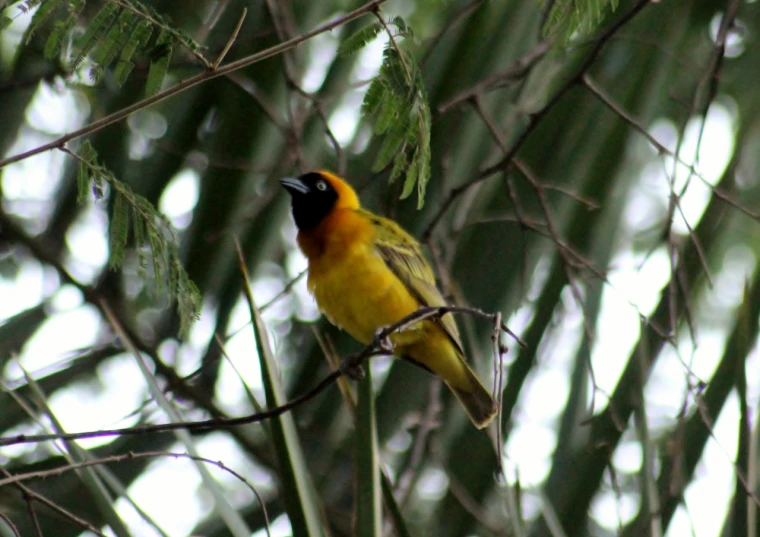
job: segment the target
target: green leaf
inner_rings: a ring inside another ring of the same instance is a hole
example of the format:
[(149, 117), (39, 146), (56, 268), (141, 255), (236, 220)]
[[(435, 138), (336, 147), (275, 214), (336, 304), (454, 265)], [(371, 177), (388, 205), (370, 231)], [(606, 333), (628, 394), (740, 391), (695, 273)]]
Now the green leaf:
[(392, 126), (396, 124), (399, 118), (405, 115), (408, 122), (408, 113), (404, 101), (389, 89), (387, 82), (384, 79), (380, 82), (383, 89), (380, 102), (377, 110), (375, 122), (375, 130), (377, 134), (385, 134)]
[(77, 17), (85, 7), (85, 0), (73, 0), (68, 7), (69, 14), (67, 18), (62, 21), (56, 21), (54, 28), (46, 41), (44, 52), (44, 56), (48, 59), (53, 59), (59, 54), (63, 44), (64, 39), (68, 37), (77, 21)]
[(372, 172), (377, 172), (383, 169), (393, 160), (394, 156), (404, 152), (407, 142), (407, 134), (409, 122), (409, 117), (405, 116), (397, 120), (388, 131), (381, 147), (379, 150), (372, 168)]
[(371, 367), (366, 367), (366, 377), (359, 382), (359, 392), (357, 408), (356, 477), (356, 537), (378, 537), (382, 535), (382, 522), (380, 472), (377, 448), (377, 436), (374, 407), (374, 396), (372, 382)]
[(3, 15), (4, 16), (0, 16), (0, 30), (3, 30), (10, 26), (13, 22), (13, 19)]
[[(406, 179), (401, 195), (402, 199), (409, 197), (416, 186), (418, 194), (418, 208), (422, 208), (427, 184), (430, 178), (430, 168), (431, 152), (430, 143), (431, 115), (421, 74), (413, 56), (399, 46), (398, 40), (394, 36), (394, 41), (388, 43), (383, 52), (383, 61), (378, 75), (367, 89), (362, 106), (362, 114), (373, 119), (375, 135), (386, 135), (371, 167), (374, 172), (382, 171), (393, 161), (389, 182), (393, 182), (406, 170)], [(401, 34), (411, 35), (411, 31), (402, 18), (396, 17), (388, 23), (397, 26)], [(408, 154), (412, 155), (411, 161)]]
[(406, 173), (406, 177), (400, 198), (401, 199), (405, 199), (409, 197), (413, 191), (418, 179), (419, 171), (419, 159), (417, 156), (419, 150), (418, 148), (415, 152), (410, 165)]
[(80, 47), (74, 59), (70, 64), (70, 70), (74, 70), (78, 68), (97, 43), (104, 39), (108, 30), (114, 22), (118, 13), (120, 8), (114, 4), (110, 3), (106, 3), (97, 14), (91, 23), (87, 24), (87, 30), (82, 38)]
[(417, 130), (418, 136), (418, 148), (415, 154), (412, 165), (417, 161), (418, 175), (417, 173), (418, 210), (423, 207), (427, 185), (431, 177), (431, 169), (430, 165), (431, 159), (430, 134), (432, 121), (428, 103), (423, 92), (420, 102), (419, 113), (417, 117), (419, 125)]
[(198, 314), (201, 301), (198, 289), (191, 281), (182, 264), (176, 247), (177, 237), (169, 221), (144, 197), (136, 194), (124, 183), (120, 181), (108, 170), (97, 163), (97, 154), (89, 142), (85, 140), (79, 152), (78, 189), (78, 198), (80, 202), (86, 201), (90, 185), (96, 197), (102, 197), (105, 193), (105, 185), (109, 186), (115, 195), (110, 234), (111, 268), (118, 268), (123, 262), (128, 235), (130, 215), (138, 260), (138, 273), (144, 278), (149, 261), (152, 267), (156, 293), (166, 289), (170, 298), (177, 300), (177, 308), (180, 318), (180, 335), (184, 336)]
[[(315, 492), (300, 444), (296, 427), (291, 413), (286, 413), (270, 420), (272, 439), (278, 462), (279, 474), (285, 506), (289, 516), (294, 535), (309, 537), (322, 535), (319, 507), (321, 503)], [(253, 323), (253, 328), (260, 362), (262, 378), (267, 404), (272, 409), (287, 402), (279, 370), (271, 350), (265, 325), (255, 304), (248, 280), (247, 272), (242, 264), (242, 252), (239, 252), (243, 279), (243, 285)]]
[(151, 23), (143, 21), (139, 23), (122, 50), (121, 55), (114, 71), (114, 78), (117, 85), (122, 86), (134, 67), (134, 63), (131, 60), (136, 51), (146, 45), (153, 31)]
[(97, 64), (101, 71), (108, 67), (115, 59), (128, 40), (131, 34), (131, 29), (136, 19), (133, 13), (125, 10), (121, 12), (116, 23), (112, 25), (106, 36), (105, 40), (99, 43), (95, 52), (92, 56), (93, 62)]
[(381, 78), (378, 75), (371, 83), (364, 97), (361, 109), (362, 114), (368, 117), (374, 117), (382, 104), (384, 99), (385, 91)]
[(90, 191), (90, 186), (92, 182), (93, 176), (91, 168), (88, 164), (94, 163), (96, 157), (96, 153), (90, 142), (86, 140), (82, 145), (78, 153), (80, 160), (78, 165), (77, 182), (78, 192), (77, 199), (79, 204), (84, 204), (89, 197)]
[(162, 31), (157, 40), (156, 44), (151, 53), (151, 62), (147, 78), (145, 93), (147, 97), (157, 94), (160, 91), (169, 66), (173, 49), (173, 41), (170, 35), (166, 32)]
[[(35, 31), (37, 31), (47, 19), (61, 4), (63, 0), (46, 0), (37, 10), (32, 17), (32, 19), (25, 33), (23, 40), (24, 44), (28, 44)], [(27, 9), (22, 8), (22, 11), (26, 11)]]
[(346, 56), (354, 54), (361, 50), (369, 43), (374, 40), (383, 29), (383, 27), (378, 23), (363, 27), (343, 41), (338, 48), (337, 54), (341, 56)]
[(109, 248), (110, 252), (110, 258), (109, 262), (112, 269), (120, 267), (123, 261), (127, 244), (129, 225), (129, 206), (124, 196), (120, 193), (116, 191), (110, 222), (110, 244)]

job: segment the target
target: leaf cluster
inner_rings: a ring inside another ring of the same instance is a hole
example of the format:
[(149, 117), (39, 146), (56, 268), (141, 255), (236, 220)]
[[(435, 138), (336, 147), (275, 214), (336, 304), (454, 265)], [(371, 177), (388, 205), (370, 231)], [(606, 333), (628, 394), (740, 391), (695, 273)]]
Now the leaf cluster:
[[(377, 23), (362, 28), (343, 42), (339, 50), (340, 54), (354, 54), (378, 36), (383, 29), (388, 28), (389, 40), (383, 52), (383, 60), (379, 73), (371, 83), (362, 105), (362, 112), (364, 116), (373, 120), (376, 135), (385, 137), (372, 167), (373, 171), (378, 172), (392, 165), (390, 176), (391, 183), (405, 173), (405, 179), (400, 199), (408, 198), (417, 186), (418, 208), (423, 206), (426, 187), (430, 177), (430, 167), (431, 153), (430, 144), (431, 114), (421, 72), (413, 55), (404, 46), (414, 34), (401, 17), (395, 17), (385, 24)], [(400, 45), (398, 37), (405, 38)], [(390, 27), (394, 27), (397, 32), (391, 32)]]
[(150, 264), (157, 292), (166, 291), (170, 298), (177, 300), (177, 311), (180, 317), (180, 333), (185, 334), (198, 314), (201, 301), (200, 293), (183, 266), (177, 248), (177, 236), (170, 222), (145, 198), (133, 192), (130, 187), (115, 177), (111, 171), (98, 163), (96, 150), (86, 141), (75, 156), (79, 161), (77, 180), (78, 201), (85, 204), (91, 191), (97, 200), (106, 197), (106, 184), (109, 188), (113, 202), (110, 223), (109, 266), (115, 270), (122, 266), (127, 248), (130, 231), (136, 248), (141, 279), (145, 279)]
[[(87, 0), (25, 0), (16, 7), (23, 13), (37, 7), (23, 38), (23, 43), (28, 44), (32, 37), (44, 27), (50, 29), (45, 40), (44, 53), (46, 58), (60, 61), (66, 72), (73, 73), (88, 59), (94, 64), (90, 70), (90, 76), (93, 81), (99, 81), (107, 69), (111, 68), (114, 82), (120, 86), (124, 84), (136, 66), (136, 61), (141, 58), (150, 63), (146, 84), (146, 94), (150, 96), (160, 91), (174, 50), (179, 43), (197, 55), (200, 46), (182, 31), (172, 28), (169, 21), (150, 6), (138, 0), (106, 0), (82, 31), (77, 30)], [(9, 25), (13, 19), (4, 15), (0, 21), (0, 29)]]

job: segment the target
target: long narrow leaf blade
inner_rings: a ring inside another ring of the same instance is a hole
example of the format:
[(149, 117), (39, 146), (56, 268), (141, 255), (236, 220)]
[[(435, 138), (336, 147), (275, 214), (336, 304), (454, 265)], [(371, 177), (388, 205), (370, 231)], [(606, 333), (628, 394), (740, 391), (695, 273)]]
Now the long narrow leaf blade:
[[(294, 421), (290, 414), (286, 413), (270, 421), (272, 438), (279, 465), (279, 473), (286, 509), (290, 519), (293, 535), (299, 537), (323, 536), (319, 504), (300, 443)], [(240, 248), (238, 243), (238, 254), (244, 289), (248, 302), (261, 368), (262, 380), (267, 402), (270, 408), (281, 406), (287, 402), (276, 362), (271, 350), (266, 328), (256, 305), (249, 285), (247, 272)]]

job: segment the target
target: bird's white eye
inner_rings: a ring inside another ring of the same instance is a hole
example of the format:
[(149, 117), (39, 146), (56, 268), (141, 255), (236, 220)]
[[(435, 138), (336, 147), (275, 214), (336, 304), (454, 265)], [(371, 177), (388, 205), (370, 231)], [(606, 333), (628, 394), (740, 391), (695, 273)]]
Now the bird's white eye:
[(317, 189), (321, 191), (326, 191), (328, 187), (327, 188), (327, 184), (323, 181), (319, 181), (316, 185)]

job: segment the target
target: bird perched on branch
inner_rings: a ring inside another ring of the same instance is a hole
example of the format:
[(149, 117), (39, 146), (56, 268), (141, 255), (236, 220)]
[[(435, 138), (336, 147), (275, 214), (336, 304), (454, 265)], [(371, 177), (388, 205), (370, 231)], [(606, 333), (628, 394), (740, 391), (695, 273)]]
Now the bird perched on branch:
[[(299, 231), (297, 241), (308, 262), (308, 286), (320, 309), (333, 324), (343, 329), (363, 344), (371, 344), (378, 330), (393, 324), (425, 306), (446, 306), (445, 300), (436, 287), (434, 274), (423, 256), (419, 243), (392, 220), (381, 217), (361, 208), (357, 194), (345, 181), (325, 170), (280, 180), (291, 196), (293, 217)], [(484, 428), (498, 411), (495, 402), (466, 362), (455, 320), (450, 313), (439, 318), (420, 321), (404, 331), (390, 335), (394, 354), (417, 364), (441, 377), (464, 407), (476, 427)]]

